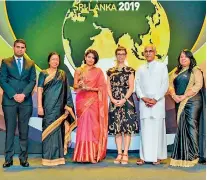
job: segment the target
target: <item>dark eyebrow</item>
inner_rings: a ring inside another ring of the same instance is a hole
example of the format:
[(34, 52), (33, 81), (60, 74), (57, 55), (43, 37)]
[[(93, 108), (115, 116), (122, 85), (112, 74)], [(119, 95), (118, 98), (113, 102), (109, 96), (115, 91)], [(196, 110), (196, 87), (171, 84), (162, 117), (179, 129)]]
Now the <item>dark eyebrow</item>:
[(16, 45), (16, 47), (23, 48), (25, 48), (25, 46), (22, 46)]

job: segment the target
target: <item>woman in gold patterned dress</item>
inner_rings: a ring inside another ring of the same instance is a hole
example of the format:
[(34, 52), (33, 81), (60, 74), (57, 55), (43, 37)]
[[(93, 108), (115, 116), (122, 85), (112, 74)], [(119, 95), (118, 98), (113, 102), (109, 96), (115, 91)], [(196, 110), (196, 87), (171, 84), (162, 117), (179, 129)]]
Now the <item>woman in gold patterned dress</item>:
[[(196, 66), (196, 61), (192, 53), (188, 50), (183, 50), (180, 54), (178, 61), (178, 65), (174, 72), (171, 74), (169, 91), (176, 104), (175, 104), (177, 115), (177, 120), (178, 126), (176, 136), (175, 136), (173, 152), (171, 158), (170, 165), (175, 166), (187, 167), (191, 167), (197, 164), (200, 156), (200, 158), (203, 157), (202, 151), (205, 147), (205, 133), (202, 129), (204, 128), (205, 118), (205, 103), (203, 81), (203, 75), (199, 67)], [(199, 140), (204, 142), (199, 147)]]
[[(110, 98), (109, 113), (109, 135), (115, 135), (115, 140), (117, 147), (118, 153), (117, 157), (114, 161), (115, 164), (128, 164), (128, 151), (130, 144), (131, 138), (131, 134), (138, 133), (138, 123), (137, 118), (135, 111), (135, 107), (132, 95), (134, 88), (134, 78), (135, 70), (132, 68), (125, 65), (125, 61), (127, 53), (126, 49), (123, 47), (118, 47), (115, 52), (117, 60), (117, 66), (111, 68), (107, 71), (107, 75), (108, 93)], [(122, 154), (122, 144), (124, 144), (124, 151)], [(124, 142), (122, 138), (123, 133), (124, 135)]]

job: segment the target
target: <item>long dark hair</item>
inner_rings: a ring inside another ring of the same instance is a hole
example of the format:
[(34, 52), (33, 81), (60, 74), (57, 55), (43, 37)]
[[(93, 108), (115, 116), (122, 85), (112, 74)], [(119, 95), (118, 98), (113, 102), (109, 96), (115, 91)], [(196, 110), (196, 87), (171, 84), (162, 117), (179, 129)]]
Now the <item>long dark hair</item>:
[(186, 56), (187, 57), (190, 59), (190, 65), (188, 70), (191, 74), (193, 68), (197, 65), (197, 63), (191, 51), (187, 49), (183, 49), (185, 50), (182, 50), (180, 54), (179, 53), (178, 62), (177, 69), (175, 73), (178, 74), (182, 69), (183, 68), (181, 64), (180, 63), (180, 57), (183, 52)]

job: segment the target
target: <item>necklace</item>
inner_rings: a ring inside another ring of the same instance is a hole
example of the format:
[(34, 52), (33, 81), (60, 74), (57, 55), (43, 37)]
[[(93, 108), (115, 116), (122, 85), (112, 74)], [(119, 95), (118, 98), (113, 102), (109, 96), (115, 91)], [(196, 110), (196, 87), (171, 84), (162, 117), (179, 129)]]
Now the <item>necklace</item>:
[(57, 71), (57, 69), (54, 70), (48, 69), (46, 70), (49, 75), (51, 74), (55, 74)]

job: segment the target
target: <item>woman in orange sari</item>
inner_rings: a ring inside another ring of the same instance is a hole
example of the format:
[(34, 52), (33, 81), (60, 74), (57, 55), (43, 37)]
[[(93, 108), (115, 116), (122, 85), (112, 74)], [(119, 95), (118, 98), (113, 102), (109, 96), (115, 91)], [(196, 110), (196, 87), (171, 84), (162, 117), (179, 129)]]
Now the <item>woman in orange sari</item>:
[(105, 158), (106, 154), (108, 125), (108, 118), (107, 87), (105, 78), (103, 73), (101, 69), (94, 66), (98, 61), (99, 57), (97, 52), (94, 50), (89, 50), (85, 53), (84, 60), (84, 64), (75, 71), (74, 82), (74, 88), (77, 92), (76, 99), (76, 109), (78, 121), (77, 127), (76, 138), (76, 143), (74, 151), (73, 161), (78, 162), (87, 162), (96, 163), (100, 161)]

